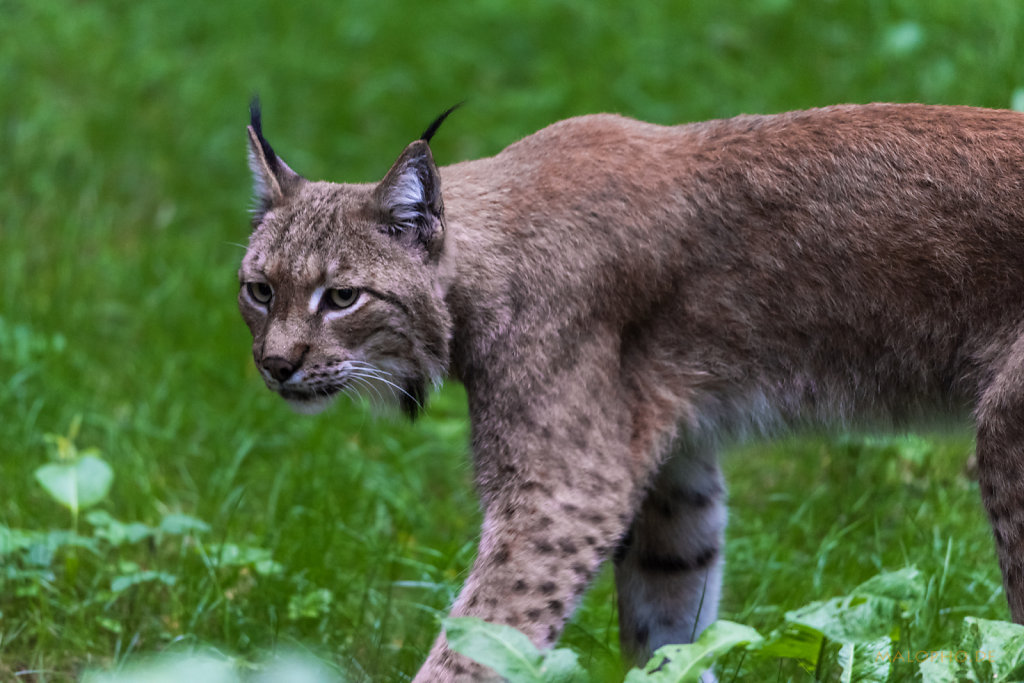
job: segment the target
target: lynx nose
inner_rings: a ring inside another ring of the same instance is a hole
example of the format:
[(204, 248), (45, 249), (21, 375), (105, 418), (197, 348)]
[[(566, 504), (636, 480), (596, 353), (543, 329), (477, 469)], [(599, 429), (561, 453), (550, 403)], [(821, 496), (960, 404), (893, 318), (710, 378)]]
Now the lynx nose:
[(298, 365), (287, 359), (279, 356), (271, 356), (273, 357), (264, 358), (262, 362), (262, 367), (277, 381), (283, 383), (293, 375), (297, 369)]

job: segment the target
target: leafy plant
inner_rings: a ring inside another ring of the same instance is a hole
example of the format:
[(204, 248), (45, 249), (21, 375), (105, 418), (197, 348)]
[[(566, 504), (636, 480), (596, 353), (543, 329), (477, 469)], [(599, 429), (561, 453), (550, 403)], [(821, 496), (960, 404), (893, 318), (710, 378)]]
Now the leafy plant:
[[(472, 617), (446, 618), (443, 623), (449, 647), (496, 672), (512, 683), (563, 683), (592, 680), (590, 673), (580, 664), (577, 654), (568, 648), (558, 648), (547, 651), (540, 651), (526, 635), (509, 626), (493, 624)], [(718, 656), (740, 647), (756, 647), (764, 638), (750, 627), (726, 621), (718, 621), (708, 627), (694, 643), (687, 645), (670, 645), (660, 648), (645, 667), (633, 669), (626, 677), (625, 683), (691, 683), (700, 681), (702, 674)]]
[(565, 683), (588, 680), (585, 670), (579, 664), (576, 653), (564, 648), (541, 651), (521, 632), (508, 626), (489, 623), (474, 617), (445, 618), (443, 625), (449, 646), (453, 650), (488, 667), (510, 681), (517, 683)]
[(184, 680), (190, 683), (340, 683), (335, 670), (323, 661), (308, 654), (284, 653), (262, 662), (247, 662), (232, 659), (210, 650), (190, 653), (174, 654), (148, 658), (140, 658), (115, 672), (90, 671), (82, 678), (82, 683), (179, 683)]
[(70, 510), (72, 518), (72, 530), (66, 540), (71, 548), (65, 559), (65, 572), (69, 582), (74, 583), (79, 567), (79, 558), (74, 549), (78, 547), (77, 536), (80, 510), (96, 505), (108, 495), (113, 479), (113, 472), (109, 465), (101, 458), (98, 449), (79, 451), (75, 443), (81, 424), (81, 415), (76, 415), (70, 424), (67, 435), (47, 434), (44, 438), (51, 447), (57, 461), (38, 467), (33, 474), (53, 500)]
[(47, 434), (44, 439), (52, 446), (56, 462), (43, 465), (36, 469), (35, 478), (54, 500), (71, 511), (73, 522), (73, 528), (77, 530), (79, 511), (97, 504), (107, 496), (113, 480), (113, 471), (101, 457), (97, 448), (79, 451), (75, 443), (81, 424), (81, 415), (76, 415), (69, 428), (67, 435)]
[(681, 645), (668, 645), (658, 649), (645, 667), (632, 669), (627, 675), (624, 683), (700, 683), (703, 674), (718, 657), (740, 647), (756, 648), (764, 639), (756, 630), (748, 626), (727, 621), (716, 621), (705, 629), (693, 644)]
[(923, 680), (929, 683), (950, 683), (983, 682), (1006, 683), (1024, 680), (1024, 626), (1005, 622), (980, 619), (969, 617), (964, 620), (961, 637), (957, 649), (941, 652), (925, 652), (907, 653), (907, 657), (918, 661)]
[[(786, 625), (766, 637), (750, 626), (720, 620), (708, 626), (693, 644), (662, 646), (644, 667), (632, 669), (625, 677), (625, 683), (699, 683), (704, 672), (738, 650), (751, 659), (794, 660), (817, 681), (833, 675), (826, 673), (834, 666), (842, 683), (884, 683), (894, 680), (900, 665), (929, 681), (1016, 681), (1024, 674), (1024, 627), (1010, 623), (966, 618), (958, 649), (916, 650), (899, 635), (908, 630), (908, 622), (921, 608), (926, 582), (917, 568), (909, 567), (898, 571), (881, 573), (857, 587), (851, 595), (815, 602), (786, 614)], [(563, 648), (542, 652), (525, 635), (512, 628), (463, 617), (444, 620), (450, 648), (496, 671), (511, 683), (549, 683), (593, 680), (573, 651)]]

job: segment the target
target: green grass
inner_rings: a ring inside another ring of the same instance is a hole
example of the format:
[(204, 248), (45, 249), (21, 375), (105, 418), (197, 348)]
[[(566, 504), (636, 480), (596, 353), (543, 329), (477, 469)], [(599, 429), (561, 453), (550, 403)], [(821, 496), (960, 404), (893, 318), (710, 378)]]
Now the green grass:
[[(662, 124), (859, 100), (922, 101), (1008, 107), (1024, 84), (1024, 12), (1016, 1), (830, 2), (703, 0), (681, 3), (567, 2), (265, 2), (0, 0), (0, 409), (0, 527), (40, 532), (70, 528), (71, 519), (34, 480), (33, 471), (51, 457), (45, 434), (62, 433), (81, 415), (80, 448), (98, 448), (116, 472), (112, 491), (100, 508), (119, 520), (157, 526), (172, 512), (207, 522), (209, 531), (155, 535), (137, 543), (45, 551), (0, 554), (0, 680), (68, 681), (86, 667), (119, 667), (134, 654), (210, 644), (246, 659), (292, 644), (318, 652), (357, 680), (401, 680), (416, 671), (473, 556), (479, 514), (471, 487), (462, 391), (451, 384), (432, 400), (428, 416), (414, 424), (374, 419), (362, 406), (343, 404), (319, 419), (295, 416), (263, 387), (252, 366), (247, 332), (235, 308), (236, 270), (247, 234), (250, 183), (244, 157), (247, 101), (255, 91), (263, 96), (267, 136), (292, 166), (309, 177), (364, 181), (382, 176), (392, 159), (441, 109), (468, 99), (435, 140), (435, 153), (443, 163), (488, 154), (557, 118), (613, 110)], [(962, 615), (1006, 618), (994, 554), (975, 486), (961, 472), (970, 436), (960, 432), (933, 436), (922, 456), (897, 447), (814, 437), (736, 451), (727, 461), (733, 507), (723, 616), (769, 631), (787, 610), (843, 592), (878, 571), (914, 563), (934, 579), (933, 616), (917, 642), (935, 650), (953, 642)], [(562, 639), (611, 678), (618, 667), (613, 593), (605, 574)], [(261, 574), (256, 560), (225, 560), (223, 542), (266, 552), (280, 567)], [(145, 570), (173, 575), (114, 592), (113, 580)]]

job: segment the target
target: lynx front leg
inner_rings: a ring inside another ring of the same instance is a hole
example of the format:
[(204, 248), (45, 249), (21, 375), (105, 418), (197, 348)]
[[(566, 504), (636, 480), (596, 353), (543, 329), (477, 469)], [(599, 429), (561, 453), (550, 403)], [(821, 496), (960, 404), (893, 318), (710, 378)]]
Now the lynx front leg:
[[(486, 512), (477, 560), (451, 612), (453, 616), (475, 616), (494, 623), (510, 625), (526, 633), (537, 646), (548, 647), (556, 643), (565, 622), (601, 564), (622, 539), (640, 498), (639, 494), (655, 465), (650, 450), (636, 449), (637, 441), (629, 417), (580, 409), (571, 412), (539, 410), (520, 425), (501, 425), (491, 433), (486, 425), (474, 435), (479, 482)], [(419, 682), (487, 680), (484, 671), (447, 649), (442, 634), (415, 680)]]
[(992, 383), (984, 390), (977, 412), (977, 459), (982, 498), (989, 515), (995, 539), (1006, 594), (1012, 619), (1018, 623), (1024, 623), (1024, 336), (1014, 344), (1005, 364)]
[(638, 664), (645, 662), (655, 650), (665, 644), (691, 642), (716, 616), (722, 575), (724, 531), (726, 523), (725, 488), (714, 451), (710, 449), (679, 449), (659, 472), (626, 539), (616, 553), (615, 564), (622, 650)]
[[(567, 619), (601, 563), (624, 532), (629, 508), (624, 496), (616, 500), (604, 497), (581, 504), (557, 491), (538, 486), (533, 493), (524, 496), (522, 491), (488, 508), (478, 558), (451, 612), (452, 616), (475, 616), (490, 622), (510, 625), (524, 632), (540, 647), (550, 647), (556, 642)], [(451, 655), (440, 639), (416, 681), (481, 680), (484, 672)]]

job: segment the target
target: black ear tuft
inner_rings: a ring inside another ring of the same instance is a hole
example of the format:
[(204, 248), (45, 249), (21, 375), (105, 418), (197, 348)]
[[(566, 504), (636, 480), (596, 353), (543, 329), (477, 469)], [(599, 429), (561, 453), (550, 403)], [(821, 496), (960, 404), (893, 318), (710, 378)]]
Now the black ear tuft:
[(262, 117), (261, 106), (258, 95), (254, 95), (250, 102), (250, 124), (254, 131), (270, 170), (276, 172), (277, 170), (277, 157), (269, 142), (264, 137), (262, 131)]
[(466, 102), (464, 101), (456, 104), (448, 109), (434, 120), (424, 132), (419, 139), (429, 143), (439, 128), (448, 116), (457, 109), (461, 107)]
[(257, 225), (270, 208), (283, 201), (303, 182), (303, 178), (290, 169), (286, 163), (276, 155), (270, 144), (263, 136), (261, 110), (258, 97), (253, 97), (250, 104), (250, 124), (247, 129), (249, 141), (248, 150), (248, 159), (253, 178), (256, 205), (252, 222)]

